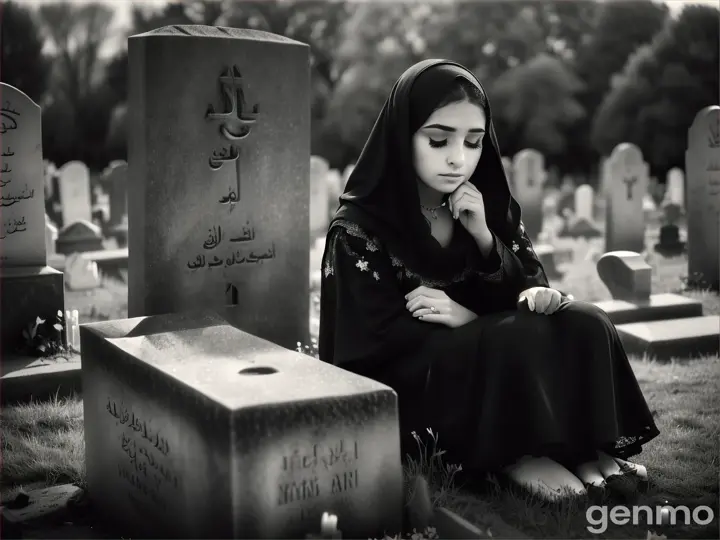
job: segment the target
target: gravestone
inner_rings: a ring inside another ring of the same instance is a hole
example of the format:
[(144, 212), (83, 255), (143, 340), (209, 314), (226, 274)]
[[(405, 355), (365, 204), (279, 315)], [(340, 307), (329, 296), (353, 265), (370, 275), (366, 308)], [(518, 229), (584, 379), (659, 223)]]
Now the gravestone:
[(319, 156), (311, 156), (310, 161), (310, 230), (311, 238), (316, 238), (320, 236), (326, 236), (328, 224), (328, 206), (329, 190), (326, 176), (327, 177), (329, 170), (329, 165), (326, 159)]
[(44, 204), (44, 168), (42, 151), (41, 108), (20, 90), (8, 84), (0, 83), (0, 292), (0, 356), (16, 352), (23, 346), (22, 331), (38, 317), (49, 320), (60, 310), (64, 310), (63, 274), (47, 266), (46, 232)]
[(676, 167), (668, 171), (666, 181), (666, 189), (663, 201), (663, 206), (670, 204), (678, 205), (681, 214), (684, 213), (685, 205), (685, 185), (684, 174), (682, 170)]
[(574, 238), (580, 237), (585, 239), (596, 238), (602, 236), (602, 232), (594, 220), (593, 214), (594, 204), (594, 191), (591, 185), (583, 184), (575, 188), (574, 199), (575, 212), (569, 220), (567, 227), (567, 234)]
[(605, 251), (625, 251), (643, 252), (645, 248), (645, 219), (643, 211), (643, 199), (647, 191), (648, 179), (648, 168), (638, 147), (629, 143), (622, 143), (614, 149), (605, 166), (606, 182), (608, 192), (606, 212)]
[(74, 291), (91, 290), (100, 286), (101, 282), (98, 270), (97, 262), (87, 258), (82, 253), (76, 252), (71, 254), (66, 258), (65, 265), (65, 282), (69, 289)]
[(51, 222), (49, 217), (46, 213), (45, 218), (45, 240), (46, 252), (47, 256), (56, 254), (56, 243), (58, 236), (58, 230), (56, 226)]
[(115, 161), (104, 171), (105, 183), (109, 186), (110, 208), (110, 219), (109, 223), (110, 227), (114, 227), (122, 222), (127, 213), (127, 173), (128, 167), (126, 162), (122, 161)]
[(543, 228), (542, 204), (546, 174), (544, 168), (544, 159), (541, 153), (532, 149), (523, 149), (515, 155), (513, 161), (513, 195), (522, 209), (523, 222), (527, 233), (531, 240), (536, 241)]
[(95, 224), (88, 221), (81, 220), (68, 224), (59, 231), (56, 243), (56, 252), (63, 255), (68, 255), (72, 253), (81, 252), (100, 251), (104, 248), (102, 243), (103, 239), (100, 227)]
[(677, 223), (681, 216), (681, 206), (671, 200), (666, 200), (663, 204), (664, 222), (660, 229), (660, 235), (659, 242), (654, 245), (655, 251), (666, 257), (676, 256), (682, 254), (685, 250), (685, 242), (681, 240), (679, 227)]
[(339, 206), (339, 198), (343, 192), (343, 181), (340, 172), (336, 169), (332, 169), (327, 172), (326, 179), (328, 186), (328, 216), (330, 220), (333, 217)]
[(72, 161), (63, 165), (58, 171), (59, 179), (59, 188), (62, 216), (62, 226), (66, 226), (76, 221), (84, 220), (84, 221), (92, 222), (92, 212), (90, 182), (90, 177), (88, 168), (83, 162), (77, 161)]
[(164, 27), (129, 38), (129, 105), (128, 190), (134, 201), (128, 207), (129, 245), (133, 251), (129, 261), (128, 312), (131, 317), (233, 305), (232, 323), (246, 331), (289, 348), (308, 341), (309, 285), (309, 249), (310, 83), (308, 46), (281, 36), (254, 30), (193, 25)]
[(691, 286), (720, 290), (720, 224), (720, 106), (705, 107), (696, 116), (688, 132), (688, 146), (685, 156), (687, 206), (688, 214), (687, 225), (688, 281)]
[(702, 302), (672, 293), (652, 294), (652, 268), (639, 253), (624, 251), (604, 253), (597, 261), (597, 273), (611, 294), (612, 300), (594, 303), (606, 312), (615, 325), (641, 321), (676, 320), (702, 316), (703, 312)]
[(316, 531), (323, 512), (336, 514), (345, 538), (381, 538), (384, 531), (399, 531), (402, 519), (403, 487), (396, 395), (392, 388), (259, 338), (231, 326), (215, 309), (198, 311), (85, 324), (80, 327), (86, 463), (88, 492), (97, 511), (120, 523), (128, 535), (153, 538), (299, 538)]

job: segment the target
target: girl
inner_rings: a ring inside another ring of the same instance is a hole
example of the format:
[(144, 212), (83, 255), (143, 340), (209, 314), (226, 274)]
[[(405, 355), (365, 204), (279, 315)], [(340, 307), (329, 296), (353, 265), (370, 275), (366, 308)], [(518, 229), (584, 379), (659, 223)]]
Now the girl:
[(387, 384), (397, 392), (403, 445), (413, 441), (406, 437), (429, 427), (443, 436), (442, 445), (452, 460), (471, 472), (504, 472), (513, 481), (556, 500), (563, 492), (585, 493), (590, 486), (605, 488), (608, 478), (636, 476), (646, 480), (646, 468), (621, 459), (641, 452), (641, 446), (659, 434), (614, 327), (605, 313), (594, 305), (572, 300), (551, 287), (522, 224), (520, 207), (511, 195), (493, 126), (490, 105), (482, 85), (467, 69), (451, 61), (425, 60), (409, 68), (394, 85), (340, 199), (341, 204), (329, 227), (323, 259), (319, 353), (322, 360)]

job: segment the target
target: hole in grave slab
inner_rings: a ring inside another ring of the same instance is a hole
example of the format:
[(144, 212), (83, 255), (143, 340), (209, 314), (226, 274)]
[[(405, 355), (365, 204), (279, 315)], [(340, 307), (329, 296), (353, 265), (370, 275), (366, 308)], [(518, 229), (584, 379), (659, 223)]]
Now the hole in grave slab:
[(278, 373), (278, 370), (272, 367), (264, 366), (255, 366), (251, 367), (245, 368), (238, 372), (238, 374), (243, 375), (268, 375)]

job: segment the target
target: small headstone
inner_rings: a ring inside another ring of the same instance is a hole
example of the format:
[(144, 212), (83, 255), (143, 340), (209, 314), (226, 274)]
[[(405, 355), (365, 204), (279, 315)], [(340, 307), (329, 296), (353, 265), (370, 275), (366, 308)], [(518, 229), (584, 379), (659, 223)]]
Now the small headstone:
[(0, 356), (5, 360), (24, 346), (22, 331), (38, 317), (50, 320), (58, 310), (64, 309), (63, 274), (47, 266), (47, 254), (44, 187), (44, 168), (41, 129), (41, 108), (22, 91), (8, 84), (0, 83), (0, 115), (2, 119), (0, 132)]
[(602, 236), (602, 232), (595, 222), (593, 217), (594, 197), (593, 187), (587, 184), (579, 185), (575, 190), (575, 214), (568, 220), (567, 227), (567, 235), (576, 238), (580, 237), (585, 239), (596, 238)]
[(56, 249), (58, 254), (67, 255), (77, 252), (99, 251), (103, 249), (103, 242), (102, 232), (99, 226), (88, 221), (81, 220), (69, 224), (62, 228), (58, 234), (58, 238), (56, 242)]
[(326, 159), (319, 156), (311, 156), (310, 161), (310, 230), (311, 238), (315, 238), (319, 236), (323, 236), (327, 233), (328, 221), (328, 202), (329, 194), (328, 185), (326, 177), (329, 171), (329, 165)]
[(315, 530), (324, 512), (335, 514), (344, 538), (381, 538), (384, 531), (400, 531), (403, 511), (403, 485), (396, 394), (389, 387), (238, 330), (212, 311), (198, 311), (85, 324), (80, 327), (81, 337), (85, 448), (88, 491), (96, 511), (120, 523), (129, 535), (153, 538), (302, 538)]
[(85, 164), (79, 161), (72, 161), (63, 165), (58, 171), (59, 177), (59, 183), (60, 199), (62, 211), (62, 225), (65, 226), (76, 221), (84, 220), (85, 221), (92, 222), (92, 211), (90, 181), (90, 176), (88, 168)]
[(676, 256), (682, 254), (685, 250), (685, 242), (681, 240), (680, 234), (680, 230), (677, 223), (681, 216), (681, 207), (677, 204), (669, 200), (663, 203), (664, 223), (660, 229), (660, 234), (659, 243), (655, 244), (655, 251), (666, 257)]
[(127, 183), (128, 185), (127, 175), (128, 167), (126, 162), (122, 161), (113, 161), (104, 172), (105, 180), (109, 188), (110, 216), (110, 220), (109, 224), (111, 228), (119, 224), (123, 221), (123, 217), (127, 215)]
[(77, 291), (86, 290), (91, 290), (99, 287), (101, 282), (96, 261), (89, 259), (81, 253), (76, 252), (68, 256), (65, 263), (65, 282), (69, 289)]
[(544, 167), (544, 159), (541, 153), (532, 149), (524, 149), (514, 156), (513, 163), (513, 195), (522, 209), (523, 221), (528, 236), (533, 240), (537, 240), (538, 236), (542, 231), (543, 225), (542, 205), (546, 175)]
[(603, 254), (598, 260), (596, 266), (599, 277), (608, 289), (613, 299), (633, 301), (643, 301), (649, 299), (651, 292), (651, 286), (652, 268), (639, 253), (627, 251), (616, 251)]
[(241, 329), (290, 348), (308, 340), (310, 234), (309, 230), (310, 102), (309, 46), (285, 37), (254, 30), (192, 25), (161, 28), (129, 38), (129, 110), (128, 141), (128, 190), (134, 201), (128, 205), (129, 243), (133, 253), (129, 263), (128, 315), (139, 316), (235, 305), (233, 324)]
[(687, 190), (687, 208), (688, 280), (691, 285), (716, 290), (720, 290), (720, 115), (720, 106), (716, 105), (702, 109), (695, 118), (688, 132), (688, 146), (685, 159)]
[(629, 250), (640, 253), (645, 250), (645, 217), (643, 211), (643, 199), (647, 192), (648, 178), (648, 166), (643, 160), (642, 154), (638, 147), (629, 143), (622, 143), (615, 148), (607, 162), (605, 169), (607, 175), (606, 182), (608, 190), (606, 212), (606, 241), (605, 252)]
[(668, 171), (666, 181), (666, 188), (663, 203), (664, 205), (670, 203), (676, 204), (684, 214), (685, 202), (685, 182), (683, 170), (676, 167), (671, 169)]
[(336, 169), (330, 169), (326, 176), (326, 181), (328, 185), (328, 215), (330, 220), (333, 217), (339, 206), (339, 198), (343, 192), (343, 181), (340, 172)]

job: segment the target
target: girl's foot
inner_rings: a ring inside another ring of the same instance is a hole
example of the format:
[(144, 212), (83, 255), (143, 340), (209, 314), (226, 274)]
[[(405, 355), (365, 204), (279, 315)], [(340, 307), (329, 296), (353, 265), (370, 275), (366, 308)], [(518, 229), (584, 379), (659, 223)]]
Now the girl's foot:
[(586, 494), (582, 481), (565, 467), (548, 457), (534, 457), (525, 455), (514, 464), (505, 468), (504, 473), (515, 483), (548, 500), (556, 501), (568, 495)]

